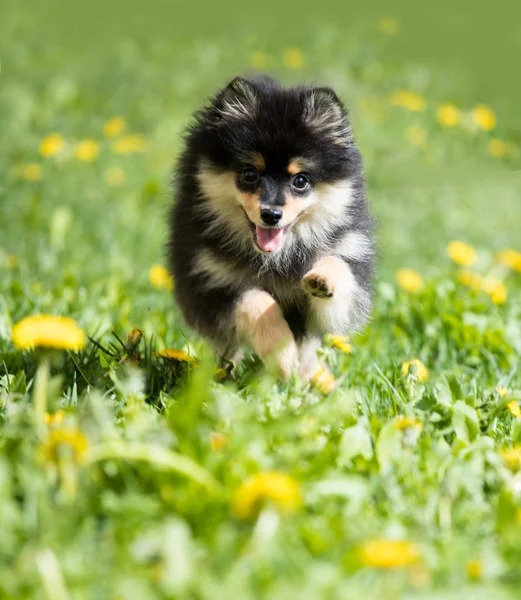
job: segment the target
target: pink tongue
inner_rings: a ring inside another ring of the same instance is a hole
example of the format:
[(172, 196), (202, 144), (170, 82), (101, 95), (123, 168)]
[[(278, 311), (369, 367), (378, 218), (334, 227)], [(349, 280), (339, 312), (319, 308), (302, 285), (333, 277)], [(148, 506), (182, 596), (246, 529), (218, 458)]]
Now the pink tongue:
[(272, 228), (270, 229), (256, 226), (256, 237), (259, 247), (266, 252), (274, 252), (280, 249), (283, 241), (284, 233), (284, 228)]

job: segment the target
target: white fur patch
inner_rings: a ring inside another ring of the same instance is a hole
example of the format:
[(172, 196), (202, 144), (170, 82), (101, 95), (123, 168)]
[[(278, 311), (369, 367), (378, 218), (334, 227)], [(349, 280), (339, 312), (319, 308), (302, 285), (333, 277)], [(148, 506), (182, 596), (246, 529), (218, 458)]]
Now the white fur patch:
[[(328, 257), (322, 260), (328, 261), (328, 269), (330, 269), (332, 261), (334, 261), (334, 295), (330, 298), (317, 298), (310, 295), (311, 316), (310, 323), (311, 329), (321, 334), (327, 333), (340, 334), (344, 335), (354, 331), (359, 327), (360, 323), (365, 321), (369, 313), (370, 307), (370, 298), (368, 293), (359, 286), (350, 268), (340, 257)], [(310, 271), (321, 273), (320, 261)]]
[(353, 186), (350, 180), (344, 180), (334, 184), (318, 184), (312, 194), (313, 198), (308, 209), (301, 217), (295, 227), (295, 232), (306, 246), (319, 249), (327, 245), (328, 239), (331, 232), (341, 221), (346, 222), (346, 208), (353, 202)]
[(360, 260), (366, 259), (374, 255), (374, 248), (370, 239), (365, 233), (354, 231), (349, 233), (335, 246), (334, 253), (347, 259)]

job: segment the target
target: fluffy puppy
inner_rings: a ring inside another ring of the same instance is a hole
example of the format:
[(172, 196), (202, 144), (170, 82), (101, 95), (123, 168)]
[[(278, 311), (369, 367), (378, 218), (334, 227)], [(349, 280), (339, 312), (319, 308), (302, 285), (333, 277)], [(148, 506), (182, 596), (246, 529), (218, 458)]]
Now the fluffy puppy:
[(361, 157), (355, 143), (345, 108), (333, 90), (326, 87), (282, 87), (268, 77), (247, 79), (238, 77), (213, 97), (209, 105), (196, 112), (186, 137), (186, 145), (177, 167), (174, 204), (172, 212), (169, 257), (178, 303), (188, 324), (214, 343), (221, 358), (236, 361), (241, 347), (249, 347), (266, 363), (272, 363), (284, 379), (297, 367), (303, 377), (310, 378), (317, 366), (316, 350), (324, 333), (346, 334), (361, 329), (370, 315), (374, 246), (364, 187)]

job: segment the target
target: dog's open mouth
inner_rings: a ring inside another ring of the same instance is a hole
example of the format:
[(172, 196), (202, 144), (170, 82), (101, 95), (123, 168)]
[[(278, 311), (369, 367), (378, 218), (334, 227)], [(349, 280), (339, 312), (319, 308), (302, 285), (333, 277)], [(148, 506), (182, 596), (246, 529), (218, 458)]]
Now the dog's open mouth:
[(254, 235), (255, 241), (258, 246), (263, 252), (267, 252), (269, 253), (278, 251), (282, 246), (287, 227), (275, 228), (266, 228), (255, 225), (254, 228)]

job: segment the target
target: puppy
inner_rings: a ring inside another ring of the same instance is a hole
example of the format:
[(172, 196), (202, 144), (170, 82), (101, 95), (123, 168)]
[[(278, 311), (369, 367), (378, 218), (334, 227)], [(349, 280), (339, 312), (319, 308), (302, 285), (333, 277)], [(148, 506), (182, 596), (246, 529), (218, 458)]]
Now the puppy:
[(249, 79), (238, 77), (217, 94), (208, 105), (197, 112), (186, 136), (186, 146), (178, 164), (169, 245), (169, 261), (174, 278), (177, 301), (188, 324), (214, 343), (220, 357), (236, 362), (243, 347), (250, 347), (265, 363), (274, 365), (284, 379), (297, 367), (303, 377), (310, 378), (317, 368), (316, 352), (325, 333), (345, 334), (359, 330), (370, 317), (374, 250), (372, 224), (367, 207), (361, 160), (344, 106), (332, 89), (325, 87), (282, 87), (267, 76)]

